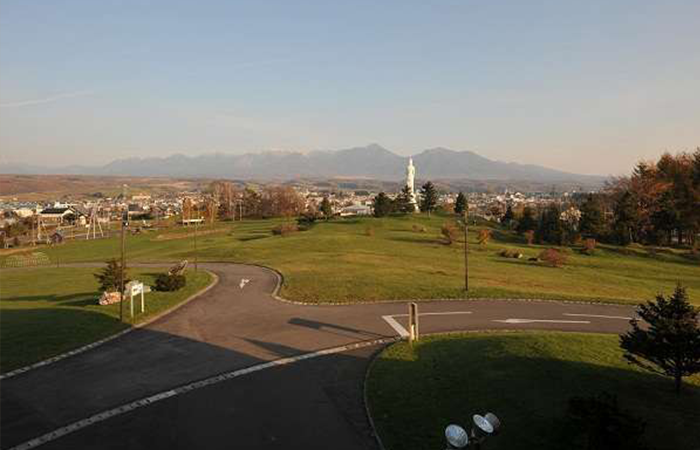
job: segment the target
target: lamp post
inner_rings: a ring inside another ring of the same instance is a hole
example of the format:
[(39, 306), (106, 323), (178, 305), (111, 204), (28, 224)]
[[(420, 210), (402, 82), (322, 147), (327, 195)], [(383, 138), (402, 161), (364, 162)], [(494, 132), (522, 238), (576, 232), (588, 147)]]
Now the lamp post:
[(464, 256), (465, 278), (465, 291), (468, 292), (469, 290), (468, 264), (468, 201), (465, 202), (464, 219)]
[(198, 256), (197, 239), (197, 235), (199, 219), (199, 210), (197, 213), (197, 220), (196, 218), (195, 223), (194, 228), (195, 226), (194, 235), (194, 262), (195, 272), (199, 271), (198, 270)]
[(469, 432), (460, 426), (453, 424), (446, 427), (445, 431), (445, 435), (447, 442), (447, 450), (467, 448), (468, 447), (479, 450), (482, 444), (488, 437), (497, 435), (501, 426), (500, 420), (492, 413), (487, 413), (483, 416), (479, 415), (474, 415), (472, 419), (474, 424)]
[(120, 279), (120, 321), (123, 321), (123, 310), (124, 296), (125, 282), (124, 278), (125, 274), (125, 231), (128, 226), (128, 205), (126, 202), (126, 189), (127, 185), (123, 185), (122, 196), (126, 206), (123, 210), (121, 224), (121, 256)]

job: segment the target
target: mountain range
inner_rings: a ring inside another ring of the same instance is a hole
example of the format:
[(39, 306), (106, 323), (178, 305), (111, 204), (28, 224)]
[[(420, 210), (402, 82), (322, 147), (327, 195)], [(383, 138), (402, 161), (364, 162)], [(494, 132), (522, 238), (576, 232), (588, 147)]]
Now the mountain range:
[[(10, 174), (59, 174), (68, 175), (197, 177), (268, 180), (289, 180), (299, 178), (323, 178), (346, 177), (385, 180), (399, 180), (404, 176), (408, 158), (394, 153), (377, 144), (371, 144), (367, 146), (334, 151), (314, 151), (309, 153), (281, 152), (248, 153), (239, 155), (217, 153), (198, 156), (187, 156), (179, 154), (161, 158), (155, 157), (119, 159), (102, 166), (67, 166), (55, 168), (10, 164), (0, 166), (0, 173)], [(471, 151), (456, 151), (444, 148), (432, 148), (412, 156), (418, 179), (532, 181), (547, 183), (569, 182), (595, 186), (603, 183), (606, 177), (575, 174), (535, 165), (502, 162), (491, 160)]]

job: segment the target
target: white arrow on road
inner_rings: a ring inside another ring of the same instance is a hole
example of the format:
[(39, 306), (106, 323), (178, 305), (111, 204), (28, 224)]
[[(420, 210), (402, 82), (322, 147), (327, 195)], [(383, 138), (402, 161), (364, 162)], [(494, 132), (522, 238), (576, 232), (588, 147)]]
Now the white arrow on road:
[(240, 286), (240, 287), (242, 290), (249, 281), (250, 283), (250, 280), (248, 279), (241, 279)]
[(597, 314), (580, 314), (568, 313), (564, 313), (565, 316), (580, 317), (588, 317), (599, 318), (610, 319), (631, 320), (632, 318), (633, 317), (621, 316), (599, 315)]
[(516, 324), (539, 323), (557, 323), (580, 324), (590, 324), (590, 321), (563, 320), (557, 320), (535, 319), (528, 319), (512, 318), (502, 320), (494, 320), (492, 321), (497, 322), (511, 324)]

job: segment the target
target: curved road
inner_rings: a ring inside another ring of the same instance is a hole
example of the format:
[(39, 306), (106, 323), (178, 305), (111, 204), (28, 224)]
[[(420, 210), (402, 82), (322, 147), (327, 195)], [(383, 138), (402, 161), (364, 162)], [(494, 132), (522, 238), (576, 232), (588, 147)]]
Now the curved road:
[[(279, 279), (274, 272), (260, 267), (230, 264), (200, 264), (220, 277), (219, 283), (202, 296), (153, 323), (88, 351), (0, 382), (1, 449), (43, 444), (42, 448), (259, 448), (285, 446), (296, 448), (376, 448), (367, 420), (362, 397), (364, 375), (369, 359), (384, 344), (378, 343), (283, 365), (259, 366), (263, 363), (360, 342), (392, 338), (405, 333), (406, 302), (339, 306), (306, 306), (279, 301), (272, 296)], [(545, 329), (571, 331), (620, 333), (626, 329), (634, 307), (557, 302), (476, 300), (424, 302), (419, 304), (421, 333), (487, 329)], [(187, 385), (226, 372), (231, 378), (206, 385)], [(134, 411), (119, 410), (120, 406), (155, 395), (153, 404), (139, 403)], [(43, 442), (31, 440), (59, 429), (66, 435)], [(97, 415), (96, 423), (84, 422), (81, 429), (71, 433), (71, 424)], [(234, 372), (259, 365), (255, 373)], [(99, 414), (116, 410), (115, 416), (107, 419)]]

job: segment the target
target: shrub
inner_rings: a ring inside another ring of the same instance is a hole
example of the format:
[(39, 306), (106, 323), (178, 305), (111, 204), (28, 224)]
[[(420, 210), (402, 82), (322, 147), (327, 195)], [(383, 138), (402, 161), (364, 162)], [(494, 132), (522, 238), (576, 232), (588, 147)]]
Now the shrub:
[(503, 257), (508, 258), (519, 259), (523, 257), (523, 254), (517, 251), (513, 250), (503, 249), (498, 254)]
[(535, 235), (535, 234), (534, 230), (528, 230), (524, 232), (524, 235), (527, 241), (528, 246), (529, 245), (532, 245), (534, 241)]
[(446, 245), (450, 245), (457, 241), (458, 235), (458, 229), (451, 223), (448, 222), (443, 224), (441, 229), (441, 233), (444, 239)]
[(478, 237), (478, 241), (479, 245), (484, 246), (487, 244), (491, 237), (491, 230), (487, 229), (481, 229), (479, 232)]
[(590, 255), (594, 254), (597, 244), (597, 243), (596, 239), (592, 238), (588, 238), (583, 242), (583, 246), (582, 253), (589, 255)]
[(293, 223), (285, 223), (278, 225), (272, 229), (272, 234), (277, 235), (286, 236), (292, 233), (299, 231), (298, 225)]
[(560, 267), (564, 265), (569, 257), (565, 253), (554, 248), (550, 248), (541, 252), (538, 259), (553, 267)]
[(421, 226), (415, 224), (413, 225), (412, 226), (412, 230), (415, 232), (424, 233), (428, 230), (423, 226)]
[(166, 291), (164, 292), (176, 291), (182, 288), (186, 285), (186, 279), (185, 275), (172, 275), (165, 273), (161, 273), (156, 276), (155, 285), (155, 290), (158, 291)]
[(126, 267), (122, 268), (121, 264), (115, 259), (111, 259), (107, 261), (107, 266), (98, 273), (94, 275), (100, 286), (100, 291), (105, 292), (114, 292), (119, 290), (121, 283), (121, 278), (123, 275), (123, 282), (125, 286), (129, 281)]

